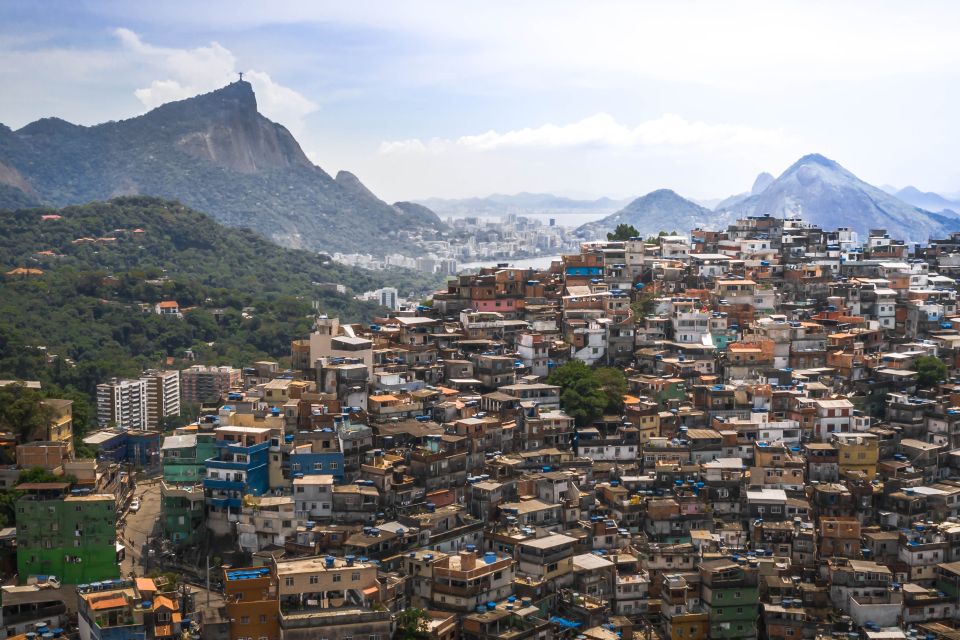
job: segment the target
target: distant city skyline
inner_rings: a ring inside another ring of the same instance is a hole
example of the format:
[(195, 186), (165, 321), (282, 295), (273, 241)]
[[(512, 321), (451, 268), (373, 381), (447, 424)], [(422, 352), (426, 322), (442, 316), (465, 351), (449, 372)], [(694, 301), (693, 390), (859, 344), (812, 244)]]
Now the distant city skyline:
[(15, 129), (41, 117), (56, 116), (83, 125), (132, 117), (166, 102), (215, 89), (237, 79), (239, 71), (253, 84), (262, 113), (290, 128), (310, 158), (329, 173), (349, 169), (385, 201), (529, 191), (588, 198), (637, 196), (663, 186), (690, 198), (715, 199), (746, 191), (761, 170), (777, 175), (802, 155), (816, 151), (836, 160), (868, 182), (946, 193), (960, 192), (960, 164), (953, 149), (960, 134), (953, 107), (960, 97), (960, 42), (952, 32), (960, 20), (960, 6), (950, 3), (781, 3), (603, 2), (451, 3), (173, 2), (158, 6), (110, 1), (32, 3), (0, 2), (0, 122)]

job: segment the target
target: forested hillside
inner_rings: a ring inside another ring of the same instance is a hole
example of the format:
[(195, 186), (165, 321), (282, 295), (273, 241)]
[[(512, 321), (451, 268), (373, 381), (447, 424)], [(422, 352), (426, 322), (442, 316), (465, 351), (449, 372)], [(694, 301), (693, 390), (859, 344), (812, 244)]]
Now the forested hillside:
[[(290, 340), (306, 336), (311, 326), (314, 300), (322, 311), (349, 321), (369, 320), (378, 312), (377, 306), (353, 300), (354, 293), (386, 285), (397, 286), (403, 294), (435, 287), (438, 282), (413, 272), (378, 273), (337, 265), (314, 253), (281, 248), (251, 231), (226, 228), (205, 215), (174, 202), (144, 197), (132, 197), (56, 210), (31, 209), (0, 213), (0, 264), (5, 274), (0, 290), (0, 378), (33, 378), (91, 394), (96, 384), (112, 376), (135, 375), (144, 367), (162, 365), (171, 356), (182, 366), (187, 349), (201, 362), (241, 365), (263, 358), (281, 359), (289, 354)], [(182, 319), (155, 315), (153, 305), (162, 300), (175, 300), (184, 311)], [(348, 286), (346, 294), (333, 291), (331, 282)]]

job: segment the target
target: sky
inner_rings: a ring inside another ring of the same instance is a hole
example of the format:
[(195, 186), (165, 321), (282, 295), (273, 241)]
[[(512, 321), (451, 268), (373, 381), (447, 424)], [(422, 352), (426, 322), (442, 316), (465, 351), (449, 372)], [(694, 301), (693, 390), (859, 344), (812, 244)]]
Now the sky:
[(54, 116), (85, 125), (135, 116), (166, 102), (217, 89), (244, 73), (254, 87), (262, 114), (289, 127), (309, 157), (328, 172), (349, 169), (384, 200), (482, 196), (492, 193), (547, 192), (576, 197), (633, 197), (664, 187), (695, 199), (719, 198), (747, 190), (761, 170), (777, 175), (805, 153), (822, 152), (870, 183), (960, 193), (960, 119), (955, 116), (960, 99), (960, 2), (629, 2), (541, 0), (518, 2), (397, 1), (331, 2), (170, 1), (159, 3), (116, 1), (27, 2), (0, 0), (0, 122), (15, 129), (41, 117)]

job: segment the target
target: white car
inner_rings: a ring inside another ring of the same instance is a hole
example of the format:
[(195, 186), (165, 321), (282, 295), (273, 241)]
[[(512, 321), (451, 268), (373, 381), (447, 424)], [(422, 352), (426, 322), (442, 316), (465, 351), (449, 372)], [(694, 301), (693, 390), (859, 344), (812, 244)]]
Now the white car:
[(141, 505), (139, 498), (134, 498), (131, 503), (129, 509), (130, 512), (135, 513), (140, 509)]

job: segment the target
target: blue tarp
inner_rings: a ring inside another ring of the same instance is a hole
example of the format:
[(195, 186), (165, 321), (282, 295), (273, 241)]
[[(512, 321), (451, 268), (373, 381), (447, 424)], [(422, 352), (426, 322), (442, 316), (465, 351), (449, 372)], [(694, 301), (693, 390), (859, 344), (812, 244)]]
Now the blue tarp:
[(553, 623), (557, 624), (564, 628), (576, 628), (582, 625), (580, 623), (569, 620), (556, 616), (552, 616), (549, 620)]

